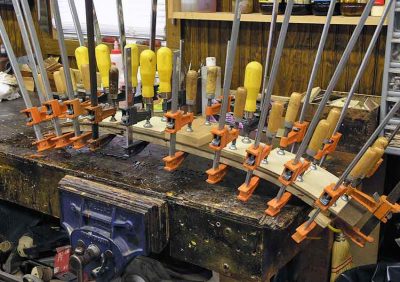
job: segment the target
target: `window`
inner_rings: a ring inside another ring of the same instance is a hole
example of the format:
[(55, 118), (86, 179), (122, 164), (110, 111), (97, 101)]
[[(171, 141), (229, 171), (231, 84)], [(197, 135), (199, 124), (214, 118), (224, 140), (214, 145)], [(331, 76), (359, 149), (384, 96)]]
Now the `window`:
[[(122, 0), (124, 16), (125, 30), (126, 36), (130, 38), (150, 38), (151, 5), (151, 1), (147, 0)], [(94, 3), (101, 33), (104, 36), (119, 36), (116, 2), (115, 0), (94, 0)], [(71, 14), (68, 2), (68, 0), (58, 0), (64, 32), (67, 37), (75, 37), (76, 33)], [(166, 35), (166, 7), (165, 0), (158, 0), (157, 19), (157, 38), (164, 40)], [(75, 0), (75, 3), (77, 10), (83, 33), (86, 34), (85, 0)]]

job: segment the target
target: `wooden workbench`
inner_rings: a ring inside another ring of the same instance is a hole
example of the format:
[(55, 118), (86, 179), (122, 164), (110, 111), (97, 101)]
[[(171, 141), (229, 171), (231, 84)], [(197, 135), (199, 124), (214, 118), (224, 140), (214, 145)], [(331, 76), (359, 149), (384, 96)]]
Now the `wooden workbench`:
[[(264, 212), (268, 199), (276, 194), (276, 186), (270, 183), (262, 182), (257, 192), (248, 203), (242, 203), (236, 200), (238, 179), (244, 179), (244, 172), (232, 169), (221, 185), (210, 185), (205, 182), (206, 177), (204, 171), (211, 166), (211, 161), (189, 155), (182, 168), (173, 173), (164, 172), (162, 159), (167, 153), (167, 149), (154, 145), (150, 145), (138, 155), (124, 160), (111, 155), (121, 154), (122, 138), (117, 138), (104, 149), (95, 153), (85, 149), (78, 152), (70, 149), (54, 151), (38, 156), (30, 142), (34, 141), (32, 129), (24, 126), (24, 118), (19, 112), (23, 107), (22, 99), (0, 103), (0, 199), (11, 202), (54, 216), (59, 216), (58, 182), (66, 175), (72, 175), (104, 183), (120, 189), (153, 196), (167, 201), (169, 209), (170, 243), (167, 251), (170, 256), (219, 272), (225, 275), (253, 281), (260, 281), (273, 275), (295, 257), (308, 242), (299, 246), (290, 237), (296, 227), (304, 220), (310, 208), (294, 198), (276, 218), (265, 216)], [(332, 173), (340, 173), (351, 157), (345, 154), (339, 154), (334, 163), (330, 162)], [(321, 262), (326, 263), (329, 252), (323, 252)], [(326, 274), (319, 271), (316, 273), (326, 278)], [(329, 244), (325, 244), (326, 251), (329, 249)]]

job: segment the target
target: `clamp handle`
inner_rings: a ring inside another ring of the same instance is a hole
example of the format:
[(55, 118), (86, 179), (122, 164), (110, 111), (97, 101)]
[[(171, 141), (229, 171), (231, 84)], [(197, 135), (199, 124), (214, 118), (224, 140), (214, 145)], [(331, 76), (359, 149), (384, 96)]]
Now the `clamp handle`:
[(112, 100), (116, 100), (118, 99), (119, 87), (119, 70), (117, 66), (115, 65), (111, 65), (111, 67), (109, 71), (109, 93)]
[(79, 46), (75, 51), (75, 55), (77, 63), (78, 68), (81, 72), (82, 71), (81, 68), (82, 65), (89, 64), (88, 48), (84, 46)]
[(330, 126), (329, 122), (324, 119), (319, 122), (319, 123), (308, 146), (307, 153), (309, 156), (314, 157), (318, 152), (321, 148), (324, 140), (327, 138), (327, 134), (329, 130)]
[(350, 173), (349, 176), (349, 180), (353, 181), (354, 180), (361, 179), (365, 177), (371, 167), (371, 162), (372, 164), (375, 158), (376, 160), (377, 152), (375, 149), (370, 147), (361, 158), (357, 163), (356, 165)]
[(197, 88), (198, 74), (197, 72), (193, 70), (189, 70), (186, 76), (186, 104), (192, 106), (196, 104), (197, 94)]
[(378, 138), (377, 139), (372, 146), (374, 148), (379, 147), (383, 149), (386, 149), (389, 144), (388, 139), (385, 137), (382, 136)]
[(291, 95), (289, 102), (285, 117), (285, 127), (288, 128), (292, 128), (296, 120), (301, 106), (302, 94), (295, 92)]
[(157, 69), (159, 77), (160, 82), (159, 83), (159, 92), (162, 93), (171, 93), (172, 91), (172, 85), (171, 81), (172, 77), (173, 61), (173, 53), (171, 49), (167, 47), (161, 47), (157, 52)]
[(206, 95), (209, 96), (215, 97), (217, 81), (218, 72), (218, 68), (216, 66), (212, 66), (207, 68), (207, 72), (206, 89)]
[(256, 110), (256, 106), (258, 95), (260, 92), (261, 85), (262, 81), (262, 74), (263, 68), (261, 64), (258, 62), (254, 61), (247, 64), (245, 72), (244, 85), (244, 86), (247, 90), (247, 98), (245, 107), (245, 111), (248, 112), (255, 112)]
[(156, 55), (153, 51), (149, 50), (144, 50), (140, 55), (140, 72), (142, 80), (142, 94), (144, 98), (152, 99), (154, 96), (154, 83), (156, 71)]
[(90, 93), (91, 89), (90, 78), (90, 73), (89, 64), (82, 64), (81, 67), (81, 73), (83, 86), (86, 92), (86, 93)]
[(282, 118), (284, 107), (283, 103), (278, 102), (274, 102), (273, 104), (272, 102), (272, 106), (268, 121), (267, 134), (270, 135), (269, 137), (273, 138), (276, 134), (279, 128), (281, 127), (282, 123)]
[(330, 125), (329, 129), (327, 133), (327, 138), (329, 138), (331, 137), (336, 126), (339, 120), (341, 113), (341, 112), (338, 108), (334, 108), (332, 109), (331, 109), (328, 115), (327, 120)]
[(235, 97), (234, 112), (233, 114), (236, 119), (242, 119), (244, 114), (244, 111), (246, 103), (247, 97), (247, 92), (246, 88), (242, 87), (239, 87), (237, 90)]
[(103, 88), (108, 88), (109, 86), (109, 72), (111, 67), (111, 63), (110, 50), (108, 46), (104, 44), (99, 44), (95, 49), (95, 54), (96, 58), (97, 66), (99, 70), (101, 77), (102, 84)]

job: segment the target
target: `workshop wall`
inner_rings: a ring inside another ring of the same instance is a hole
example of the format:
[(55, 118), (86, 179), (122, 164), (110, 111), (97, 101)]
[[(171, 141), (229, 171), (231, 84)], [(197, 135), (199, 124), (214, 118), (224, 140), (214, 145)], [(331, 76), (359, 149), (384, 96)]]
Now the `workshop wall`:
[[(276, 84), (273, 94), (288, 96), (294, 91), (305, 91), (310, 74), (322, 31), (324, 25), (300, 24), (290, 24)], [(182, 37), (185, 41), (185, 55), (186, 65), (192, 64), (192, 68), (197, 69), (207, 56), (216, 56), (218, 64), (223, 67), (226, 54), (226, 43), (230, 37), (232, 22), (182, 20), (180, 28), (182, 33)], [(241, 24), (240, 36), (237, 51), (232, 83), (232, 89), (243, 84), (245, 67), (249, 61), (256, 60), (264, 64), (268, 37), (270, 27), (270, 23), (250, 23), (246, 22)], [(319, 72), (316, 81), (316, 85), (326, 88), (355, 27), (350, 25), (332, 25), (329, 34)], [(382, 86), (381, 82), (384, 65), (384, 58), (387, 27), (384, 27), (373, 54), (358, 89), (358, 93), (376, 95), (380, 95)], [(357, 43), (343, 74), (336, 88), (339, 91), (348, 91), (374, 32), (376, 26), (366, 26), (360, 38)], [(231, 11), (232, 1), (228, 0), (219, 1), (218, 11)], [(274, 46), (276, 46), (280, 28), (278, 23), (278, 29), (275, 35)], [(168, 41), (169, 45), (176, 46), (175, 42)], [(258, 1), (255, 1), (255, 9), (258, 9)], [(171, 40), (179, 40), (176, 36)]]

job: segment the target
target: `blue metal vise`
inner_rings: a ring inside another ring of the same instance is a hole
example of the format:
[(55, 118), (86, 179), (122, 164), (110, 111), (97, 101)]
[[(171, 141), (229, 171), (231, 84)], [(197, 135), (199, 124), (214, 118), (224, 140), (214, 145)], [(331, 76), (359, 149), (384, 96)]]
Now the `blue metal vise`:
[(70, 267), (77, 276), (79, 281), (84, 281), (84, 277), (94, 278), (98, 281), (109, 281), (114, 277), (120, 274), (131, 260), (138, 256), (146, 256), (152, 253), (160, 253), (168, 242), (167, 204), (163, 200), (117, 189), (106, 185), (71, 176), (66, 176), (59, 183), (61, 215), (62, 226), (68, 231), (72, 248), (74, 252), (70, 259)]

